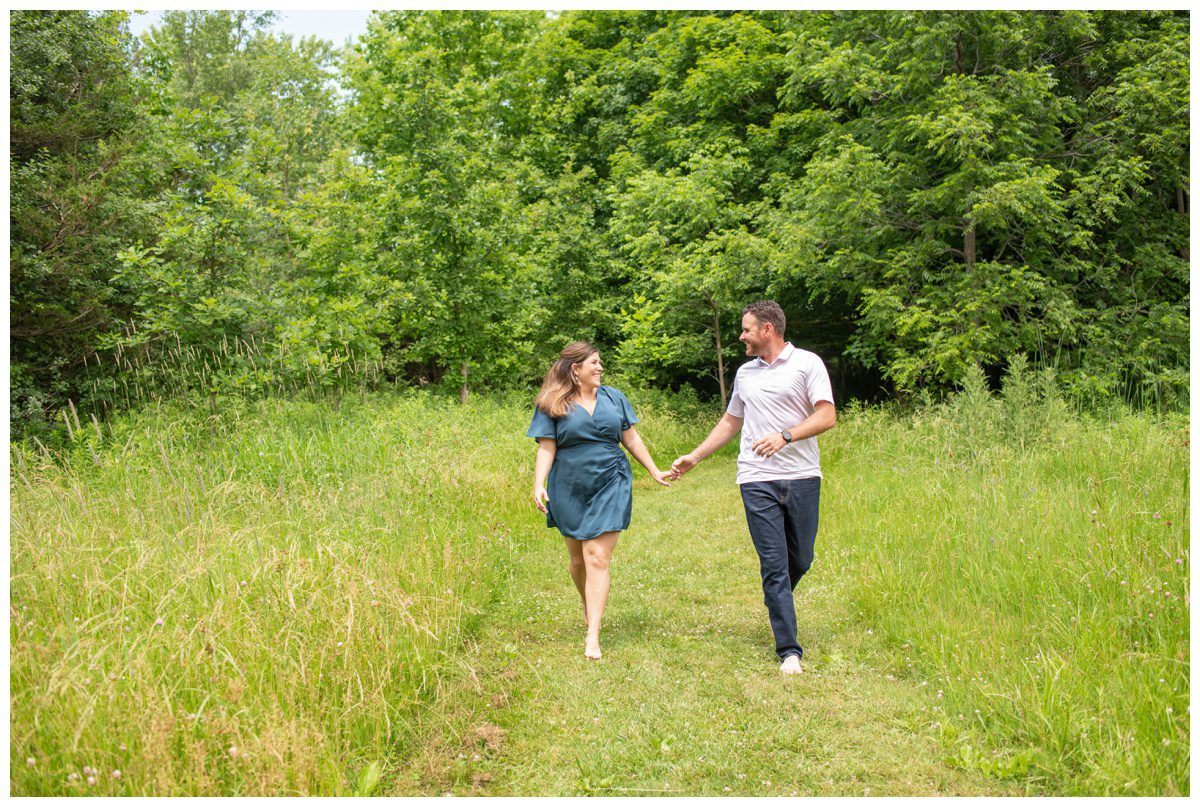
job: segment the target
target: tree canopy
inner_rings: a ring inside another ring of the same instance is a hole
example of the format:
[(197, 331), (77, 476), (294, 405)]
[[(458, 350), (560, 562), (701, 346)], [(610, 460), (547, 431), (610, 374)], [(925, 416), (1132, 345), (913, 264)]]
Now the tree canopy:
[(339, 389), (368, 381), (442, 385), (464, 399), (473, 389), (530, 387), (564, 343), (583, 337), (600, 345), (610, 366), (632, 381), (725, 399), (741, 352), (737, 337), (742, 305), (769, 296), (785, 306), (790, 340), (825, 357), (841, 398), (937, 393), (960, 383), (975, 366), (996, 377), (1018, 355), (1049, 369), (1075, 395), (1187, 403), (1189, 323), (1189, 42), (1187, 13), (1159, 11), (762, 11), (376, 12), (360, 42), (341, 52), (325, 41), (269, 33), (270, 12), (171, 11), (135, 40), (122, 12), (16, 11), (11, 13), (10, 132), (12, 421), (31, 429), (70, 400), (94, 410), (126, 404), (139, 394), (254, 394), (300, 386)]

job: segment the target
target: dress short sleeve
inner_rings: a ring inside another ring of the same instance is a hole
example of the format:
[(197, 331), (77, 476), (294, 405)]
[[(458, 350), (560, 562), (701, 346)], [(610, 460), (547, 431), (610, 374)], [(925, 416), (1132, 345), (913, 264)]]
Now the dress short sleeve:
[(631, 404), (625, 395), (621, 392), (613, 388), (609, 388), (613, 394), (613, 398), (620, 412), (621, 424), (621, 431), (623, 432), (639, 421), (634, 412)]
[(535, 406), (530, 426), (529, 426), (526, 436), (533, 438), (546, 438), (557, 439), (557, 425), (554, 418), (552, 418), (539, 407)]

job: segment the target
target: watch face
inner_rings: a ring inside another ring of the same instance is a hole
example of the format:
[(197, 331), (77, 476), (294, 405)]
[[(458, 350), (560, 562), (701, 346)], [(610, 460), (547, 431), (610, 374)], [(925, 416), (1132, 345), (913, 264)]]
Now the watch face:
[(792, 440), (792, 436), (790, 431), (786, 431), (780, 432), (784, 438), (786, 442), (790, 443)]

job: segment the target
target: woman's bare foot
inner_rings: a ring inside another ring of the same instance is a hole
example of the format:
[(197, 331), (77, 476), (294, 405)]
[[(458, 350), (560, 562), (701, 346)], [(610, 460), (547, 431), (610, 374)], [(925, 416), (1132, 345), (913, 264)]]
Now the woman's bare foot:
[(588, 623), (587, 612), (586, 604), (584, 604), (582, 613), (583, 619), (582, 625), (586, 628), (588, 627)]
[(788, 655), (780, 665), (780, 673), (787, 675), (802, 674), (802, 669), (799, 656), (795, 655)]
[(601, 658), (601, 652), (598, 639), (594, 639), (588, 638), (585, 644), (585, 658), (592, 660), (597, 660)]

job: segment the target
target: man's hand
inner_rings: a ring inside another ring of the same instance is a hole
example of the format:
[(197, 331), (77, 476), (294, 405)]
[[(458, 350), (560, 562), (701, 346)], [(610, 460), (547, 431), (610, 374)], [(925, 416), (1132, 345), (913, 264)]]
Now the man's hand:
[(776, 432), (755, 442), (752, 447), (753, 451), (763, 457), (769, 457), (773, 455), (783, 448), (787, 443), (780, 432)]
[(676, 459), (672, 464), (670, 474), (671, 480), (677, 480), (698, 463), (698, 461), (693, 454), (686, 454)]

